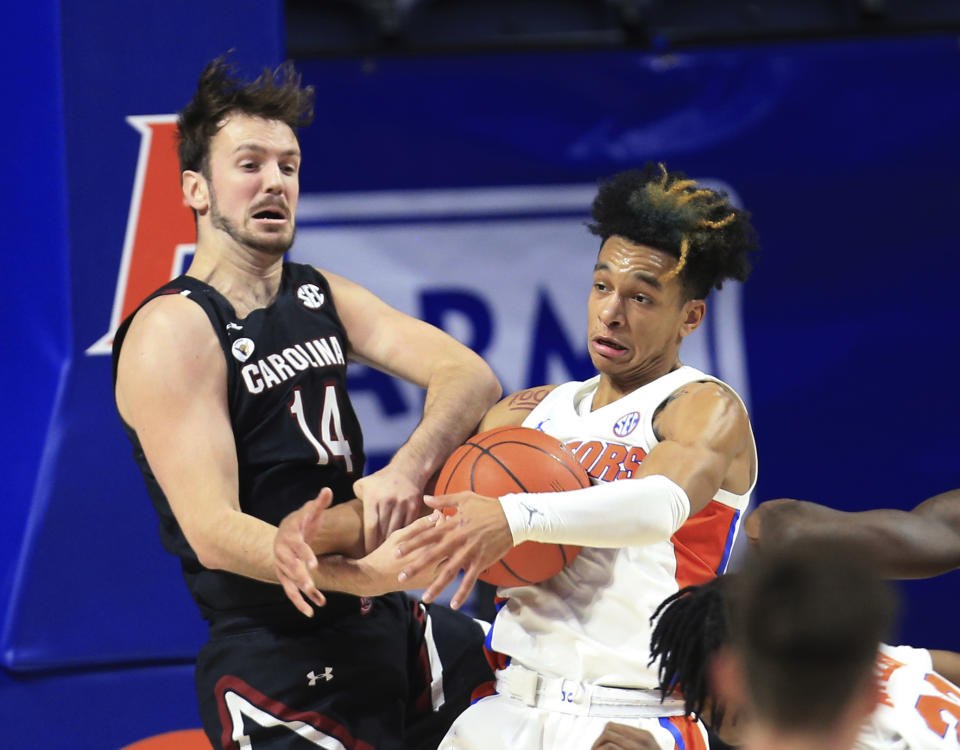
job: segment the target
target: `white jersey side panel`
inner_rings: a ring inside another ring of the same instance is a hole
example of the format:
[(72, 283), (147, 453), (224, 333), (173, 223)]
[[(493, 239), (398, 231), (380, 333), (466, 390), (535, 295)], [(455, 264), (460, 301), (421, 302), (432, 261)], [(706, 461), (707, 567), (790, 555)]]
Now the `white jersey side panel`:
[[(659, 603), (684, 585), (702, 583), (723, 571), (750, 494), (736, 495), (721, 490), (705, 509), (689, 519), (671, 540), (652, 545), (615, 549), (584, 548), (575, 560), (557, 575), (538, 585), (501, 588), (498, 595), (508, 598), (498, 612), (488, 643), (492, 649), (537, 672), (614, 687), (653, 688), (657, 683), (655, 668), (648, 667), (651, 630), (649, 619)], [(525, 419), (523, 425), (541, 430), (565, 442), (588, 471), (594, 483), (632, 479), (644, 457), (658, 442), (652, 426), (655, 410), (673, 391), (687, 383), (715, 379), (691, 367), (682, 367), (593, 412), (589, 409), (599, 378), (563, 384), (552, 391)]]
[(860, 750), (960, 750), (960, 688), (933, 671), (930, 653), (926, 650), (904, 646), (894, 647), (883, 644), (876, 666), (881, 685), (881, 701), (862, 730), (854, 747)]

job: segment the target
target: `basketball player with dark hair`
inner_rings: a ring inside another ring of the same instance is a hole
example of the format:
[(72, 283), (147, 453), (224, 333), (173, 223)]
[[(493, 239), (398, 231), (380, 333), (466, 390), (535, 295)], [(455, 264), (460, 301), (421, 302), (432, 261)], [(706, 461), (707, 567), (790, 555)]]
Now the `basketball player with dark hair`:
[[(463, 602), (478, 573), (524, 540), (582, 545), (580, 555), (556, 576), (536, 585), (499, 589), (502, 601), (487, 642), (498, 670), (496, 684), (455, 722), (442, 748), (589, 748), (611, 716), (651, 731), (662, 748), (705, 748), (705, 730), (684, 716), (682, 701), (660, 702), (655, 673), (648, 665), (650, 630), (640, 626), (664, 597), (688, 584), (704, 582), (723, 570), (756, 476), (756, 453), (749, 419), (741, 400), (726, 384), (679, 361), (679, 345), (704, 320), (707, 293), (726, 279), (745, 280), (755, 242), (747, 213), (731, 205), (727, 197), (659, 164), (621, 173), (601, 185), (593, 206), (592, 231), (601, 238), (588, 305), (589, 353), (599, 375), (587, 381), (530, 389), (503, 400), (486, 415), (479, 429), (522, 423), (558, 438), (573, 450), (595, 485), (562, 493), (520, 494), (491, 498), (469, 493), (426, 499), (433, 508), (457, 508), (457, 515), (416, 524), (390, 538), (403, 583), (441, 566), (423, 599), (434, 598), (462, 569), (465, 574), (451, 604)], [(312, 586), (294, 571), (294, 579), (305, 592)]]
[(744, 521), (744, 529), (753, 546), (776, 548), (790, 542), (832, 541), (853, 547), (873, 560), (877, 574), (887, 578), (906, 579), (931, 577), (960, 568), (960, 490), (952, 490), (927, 499), (909, 511), (894, 509), (874, 509), (856, 512), (845, 512), (812, 502), (782, 498), (761, 503)]
[[(860, 629), (865, 638), (880, 637), (889, 607), (889, 596), (878, 592), (871, 565), (854, 550), (843, 548), (843, 557), (856, 560), (857, 570), (837, 572), (837, 555), (811, 556), (823, 547), (816, 544), (806, 559), (789, 558), (778, 563), (781, 578), (768, 573), (767, 591), (758, 590), (756, 596), (770, 597), (769, 606), (760, 598), (737, 618), (738, 574), (719, 577), (707, 583), (686, 588), (666, 599), (657, 611), (650, 653), (658, 665), (660, 688), (664, 695), (681, 694), (688, 714), (699, 716), (726, 744), (742, 745), (761, 710), (783, 731), (791, 726), (797, 734), (817, 733), (829, 724), (822, 714), (838, 714), (862, 686), (855, 678), (855, 650), (842, 642)], [(873, 667), (879, 681), (879, 701), (868, 719), (862, 723), (852, 746), (861, 750), (957, 750), (960, 746), (960, 687), (960, 653), (881, 645)], [(632, 750), (645, 747), (650, 738), (636, 729), (612, 722), (593, 746)], [(766, 691), (758, 706), (750, 708), (744, 668), (736, 662), (736, 649), (748, 651), (767, 677), (753, 689)], [(741, 634), (736, 648), (731, 630), (744, 618), (752, 618), (754, 629), (763, 631), (759, 640), (746, 642), (747, 633)], [(800, 594), (795, 577), (812, 576)], [(877, 695), (866, 685), (868, 703)], [(817, 680), (813, 689), (802, 685)], [(748, 570), (755, 578), (758, 574), (751, 565)], [(779, 622), (771, 625), (779, 610)]]
[[(274, 573), (273, 544), (280, 519), (318, 495), (324, 505), (362, 498), (351, 505), (360, 533), (330, 543), (358, 554), (417, 515), (425, 482), (474, 427), (501, 392), (492, 371), (478, 356), (441, 331), (393, 309), (364, 288), (334, 274), (283, 260), (294, 239), (301, 156), (296, 130), (312, 119), (313, 95), (288, 63), (251, 81), (239, 80), (222, 57), (203, 70), (195, 95), (179, 116), (182, 193), (197, 218), (197, 249), (187, 272), (155, 292), (119, 327), (114, 344), (115, 400), (160, 519), (163, 546), (180, 557), (185, 580), (211, 631), (197, 661), (196, 682), (205, 732), (215, 747), (291, 748), (310, 744), (327, 748), (421, 748), (433, 746), (486, 668), (477, 652), (484, 635), (477, 624), (457, 613), (433, 611), (398, 594), (369, 599), (336, 594), (306, 619), (287, 600)], [(363, 438), (346, 389), (347, 360), (361, 361), (427, 389), (422, 421), (386, 467), (363, 479)], [(441, 681), (441, 663), (452, 681)]]

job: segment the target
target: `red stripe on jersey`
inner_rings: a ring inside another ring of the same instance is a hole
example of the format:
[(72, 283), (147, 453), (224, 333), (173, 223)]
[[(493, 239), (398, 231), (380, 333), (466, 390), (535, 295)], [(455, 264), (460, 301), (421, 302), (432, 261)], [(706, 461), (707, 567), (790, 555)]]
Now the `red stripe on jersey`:
[(424, 607), (418, 600), (412, 603), (414, 617), (420, 627), (423, 634), (417, 656), (417, 666), (422, 685), (422, 689), (415, 699), (415, 710), (421, 714), (429, 714), (432, 710), (432, 700), (431, 687), (433, 678), (425, 633), (427, 625), (426, 614)]
[(674, 726), (682, 738), (683, 744), (677, 744), (687, 750), (709, 750), (708, 744), (701, 726), (697, 720), (688, 716), (681, 717), (669, 717), (669, 723)]
[(222, 727), (221, 743), (225, 750), (239, 750), (239, 746), (232, 738), (233, 731), (230, 714), (225, 698), (226, 692), (233, 692), (241, 696), (254, 706), (284, 722), (302, 722), (327, 735), (334, 737), (351, 750), (375, 750), (374, 746), (367, 742), (355, 739), (347, 728), (330, 718), (311, 711), (301, 711), (295, 710), (276, 700), (270, 698), (252, 687), (240, 678), (230, 675), (226, 675), (218, 680), (214, 691)]
[(699, 585), (715, 577), (727, 554), (727, 544), (738, 515), (738, 510), (712, 499), (705, 508), (687, 520), (671, 539), (675, 551), (676, 561), (676, 572), (675, 577), (679, 588), (691, 585)]

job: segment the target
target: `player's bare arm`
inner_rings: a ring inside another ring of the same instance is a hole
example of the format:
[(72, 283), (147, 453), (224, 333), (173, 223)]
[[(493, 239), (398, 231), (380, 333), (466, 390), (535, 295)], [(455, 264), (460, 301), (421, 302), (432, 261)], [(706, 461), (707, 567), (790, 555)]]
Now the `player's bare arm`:
[(403, 568), (406, 575), (419, 576), (424, 566), (433, 567), (441, 558), (448, 560), (423, 596), (427, 602), (434, 597), (463, 570), (463, 582), (451, 601), (452, 606), (464, 601), (478, 574), (515, 545), (528, 540), (600, 547), (618, 547), (648, 544), (669, 537), (688, 517), (704, 508), (721, 487), (741, 495), (750, 488), (756, 471), (753, 438), (747, 415), (737, 396), (716, 383), (697, 383), (686, 386), (683, 394), (670, 400), (655, 420), (662, 439), (645, 458), (636, 478), (563, 493), (547, 493), (489, 498), (469, 492), (426, 500), (432, 508), (456, 508), (456, 516), (446, 517), (403, 544), (402, 551), (412, 562)]
[(748, 416), (738, 398), (726, 388), (713, 382), (689, 383), (669, 397), (654, 419), (654, 428), (660, 441), (645, 458), (637, 474), (638, 478), (655, 475), (668, 477), (683, 489), (690, 502), (690, 515), (694, 515), (707, 505), (720, 488), (739, 494), (747, 493), (756, 475), (754, 443)]
[(225, 570), (262, 581), (275, 582), (272, 555), (275, 527), (242, 512), (239, 506), (237, 460), (226, 398), (226, 367), (218, 340), (204, 312), (198, 305), (179, 295), (167, 295), (151, 301), (137, 314), (129, 329), (118, 363), (116, 398), (120, 415), (136, 432), (151, 467), (190, 546), (205, 567)]
[(477, 429), (477, 433), (504, 426), (520, 426), (527, 416), (551, 391), (555, 389), (557, 385), (546, 385), (518, 391), (504, 398), (489, 409), (484, 416)]
[(960, 686), (960, 653), (943, 650), (930, 650), (933, 668), (938, 674), (951, 682), (955, 685)]
[(500, 386), (489, 366), (476, 354), (439, 329), (396, 310), (362, 287), (338, 275), (325, 272), (340, 316), (349, 334), (352, 358), (426, 389), (423, 417), (411, 436), (382, 470), (360, 480), (355, 485), (356, 494), (363, 501), (366, 550), (371, 550), (392, 531), (408, 524), (418, 516), (424, 486), (446, 458), (476, 427), (484, 413), (500, 397)]
[(960, 568), (960, 535), (957, 524), (960, 513), (960, 493), (953, 491), (928, 499), (910, 511), (895, 509), (875, 509), (857, 512), (845, 512), (816, 503), (780, 497), (760, 504), (744, 521), (745, 532), (754, 546), (777, 546), (796, 541), (833, 541), (852, 546), (873, 557), (879, 574), (886, 578), (909, 579), (932, 577)]

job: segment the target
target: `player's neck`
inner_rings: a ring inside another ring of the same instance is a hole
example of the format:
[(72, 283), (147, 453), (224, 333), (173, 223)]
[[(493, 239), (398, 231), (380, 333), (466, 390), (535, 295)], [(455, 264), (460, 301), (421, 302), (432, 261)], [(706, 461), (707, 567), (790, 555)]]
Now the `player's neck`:
[(635, 373), (630, 376), (621, 378), (605, 373), (601, 373), (599, 382), (593, 400), (591, 410), (595, 410), (614, 402), (682, 366), (681, 361), (677, 360), (669, 368), (658, 368), (642, 373)]
[(210, 285), (226, 298), (233, 306), (238, 318), (244, 318), (253, 310), (269, 306), (276, 297), (281, 280), (283, 256), (275, 256), (240, 246), (228, 249), (213, 249), (198, 242), (196, 253), (186, 273)]

